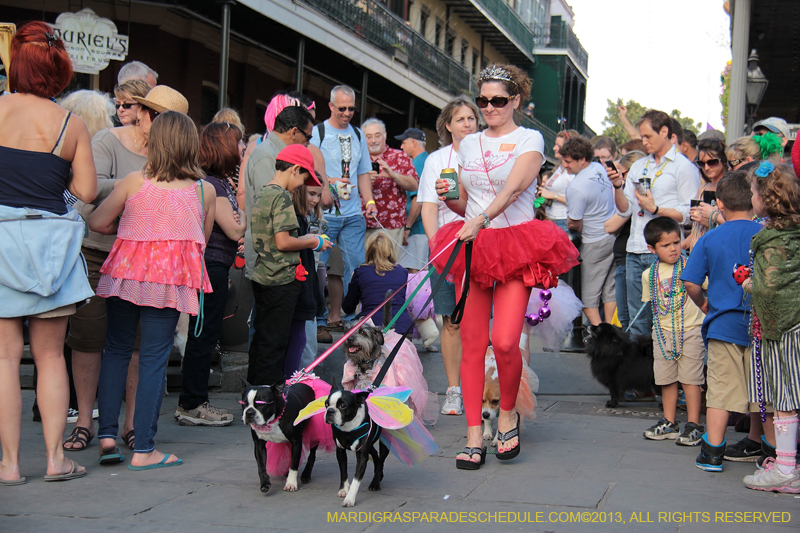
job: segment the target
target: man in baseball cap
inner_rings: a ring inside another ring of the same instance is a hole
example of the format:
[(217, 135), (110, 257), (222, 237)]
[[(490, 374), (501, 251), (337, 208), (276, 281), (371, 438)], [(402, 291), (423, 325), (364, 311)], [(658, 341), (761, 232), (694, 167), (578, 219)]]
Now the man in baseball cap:
[(753, 135), (763, 134), (768, 131), (777, 135), (781, 140), (782, 145), (784, 148), (790, 139), (790, 129), (787, 122), (783, 119), (776, 117), (769, 117), (769, 118), (756, 122), (753, 128)]

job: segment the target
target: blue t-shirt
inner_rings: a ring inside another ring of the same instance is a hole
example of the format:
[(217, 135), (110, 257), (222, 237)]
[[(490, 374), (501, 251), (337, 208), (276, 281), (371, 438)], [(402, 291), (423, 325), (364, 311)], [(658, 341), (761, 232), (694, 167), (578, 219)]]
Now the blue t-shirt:
[[(314, 127), (314, 132), (310, 143), (320, 148), (325, 160), (325, 170), (328, 178), (342, 178), (342, 158), (343, 148), (350, 153), (350, 183), (353, 187), (350, 200), (341, 200), (340, 205), (341, 217), (362, 216), (362, 206), (358, 188), (358, 175), (368, 173), (372, 168), (368, 148), (362, 132), (360, 141), (352, 125), (348, 125), (348, 129), (336, 129), (327, 120), (324, 124), (325, 135), (321, 146), (320, 141), (321, 136), (320, 132), (321, 124)], [(336, 217), (335, 211), (325, 216)]]
[[(403, 267), (396, 264), (392, 271), (383, 272), (382, 276), (377, 274), (374, 265), (362, 265), (355, 269), (352, 279), (342, 305), (342, 309), (347, 313), (353, 313), (360, 301), (363, 309), (357, 318), (361, 318), (376, 308), (386, 297), (386, 292), (391, 289), (392, 293), (408, 281), (408, 271)], [(398, 333), (403, 334), (412, 325), (412, 318), (407, 308), (395, 323), (394, 328)], [(392, 316), (397, 314), (406, 301), (405, 289), (399, 292), (392, 300)], [(372, 318), (373, 323), (379, 327), (383, 327), (383, 310), (376, 313)]]
[(702, 335), (707, 345), (709, 338), (743, 346), (749, 346), (749, 322), (747, 314), (749, 304), (745, 306), (743, 290), (733, 278), (734, 264), (749, 264), (749, 254), (751, 238), (763, 228), (760, 224), (747, 220), (733, 220), (725, 223), (703, 235), (694, 246), (681, 279), (700, 286), (708, 276), (708, 312), (702, 326)]
[[(412, 162), (418, 177), (421, 177), (428, 154), (427, 152), (423, 152), (414, 158)], [(409, 236), (417, 235), (425, 233), (421, 215), (420, 214), (412, 226)], [(406, 213), (408, 218), (411, 207), (411, 199), (417, 196), (418, 191), (406, 191), (407, 199), (407, 204)]]

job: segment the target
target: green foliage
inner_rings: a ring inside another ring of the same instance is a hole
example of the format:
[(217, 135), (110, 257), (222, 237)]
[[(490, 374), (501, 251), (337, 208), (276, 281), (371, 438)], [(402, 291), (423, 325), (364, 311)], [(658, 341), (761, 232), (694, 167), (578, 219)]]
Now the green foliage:
[[(602, 134), (610, 137), (619, 145), (627, 142), (630, 138), (623, 126), (620, 117), (618, 107), (624, 104), (621, 98), (614, 102), (609, 99), (608, 101), (607, 114), (602, 123), (604, 127)], [(649, 108), (644, 106), (633, 100), (628, 100), (624, 105), (627, 110), (627, 118), (630, 123), (635, 125), (638, 120)], [(701, 124), (688, 117), (682, 116), (680, 110), (674, 109), (669, 115), (674, 118), (680, 123), (683, 128), (698, 134)]]
[(726, 129), (727, 125), (730, 91), (731, 73), (731, 61), (728, 61), (724, 69), (721, 74), (721, 88), (720, 101), (722, 105), (721, 117), (723, 126)]

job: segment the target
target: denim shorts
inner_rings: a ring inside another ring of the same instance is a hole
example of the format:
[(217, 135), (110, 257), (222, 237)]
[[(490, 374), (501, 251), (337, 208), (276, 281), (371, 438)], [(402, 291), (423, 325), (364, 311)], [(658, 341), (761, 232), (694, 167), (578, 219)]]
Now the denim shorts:
[[(433, 300), (434, 306), (434, 310), (437, 315), (447, 316), (451, 316), (455, 310), (456, 304), (455, 284), (444, 279), (442, 285), (439, 290), (434, 296)], [(436, 271), (433, 267), (430, 267), (432, 272), (430, 278), (431, 289), (432, 289), (441, 276)]]

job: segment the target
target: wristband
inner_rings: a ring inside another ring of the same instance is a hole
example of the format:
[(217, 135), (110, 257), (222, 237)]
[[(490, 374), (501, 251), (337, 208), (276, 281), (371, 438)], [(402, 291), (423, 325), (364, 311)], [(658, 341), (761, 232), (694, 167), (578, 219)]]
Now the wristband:
[(369, 204), (376, 205), (376, 202), (373, 200), (371, 200), (366, 202), (366, 205), (371, 205)]
[(656, 216), (659, 210), (659, 208), (660, 207), (656, 206), (655, 209), (652, 214), (655, 216)]
[(613, 182), (612, 185), (615, 188), (613, 189), (617, 189), (617, 190), (622, 188), (622, 185), (619, 186), (613, 185)]
[(323, 237), (319, 236), (315, 237), (318, 239), (318, 245), (312, 250), (315, 251), (319, 251), (322, 249), (324, 242), (324, 241)]

